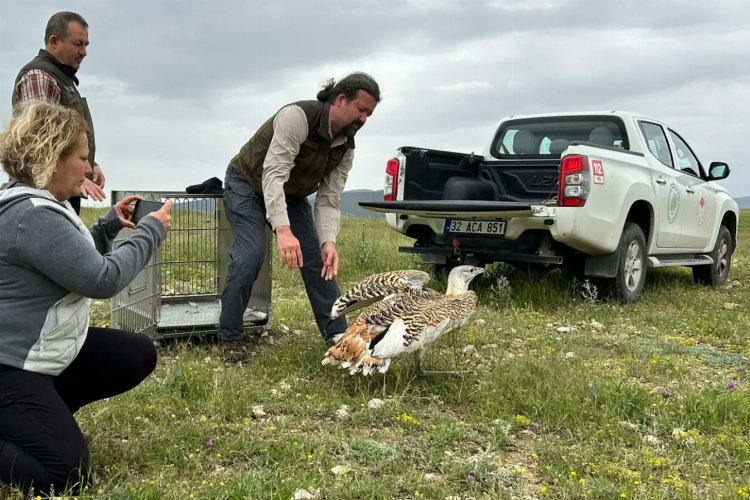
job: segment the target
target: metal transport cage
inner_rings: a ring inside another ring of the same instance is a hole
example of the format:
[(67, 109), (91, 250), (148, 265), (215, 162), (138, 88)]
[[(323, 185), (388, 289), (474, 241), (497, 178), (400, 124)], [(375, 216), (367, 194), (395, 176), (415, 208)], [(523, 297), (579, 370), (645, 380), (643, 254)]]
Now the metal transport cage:
[[(160, 249), (131, 283), (111, 300), (111, 321), (113, 327), (145, 334), (154, 340), (175, 337), (216, 333), (221, 309), (220, 296), (226, 279), (233, 236), (225, 215), (221, 195), (190, 195), (183, 192), (151, 191), (113, 191), (111, 200), (113, 204), (132, 194), (140, 195), (146, 200), (159, 201), (174, 200), (171, 212), (172, 229)], [(252, 292), (245, 316), (245, 332), (261, 334), (271, 326), (271, 274), (270, 270), (272, 235), (270, 229), (266, 228), (266, 258)], [(133, 230), (123, 228), (114, 243), (114, 248), (122, 244)]]

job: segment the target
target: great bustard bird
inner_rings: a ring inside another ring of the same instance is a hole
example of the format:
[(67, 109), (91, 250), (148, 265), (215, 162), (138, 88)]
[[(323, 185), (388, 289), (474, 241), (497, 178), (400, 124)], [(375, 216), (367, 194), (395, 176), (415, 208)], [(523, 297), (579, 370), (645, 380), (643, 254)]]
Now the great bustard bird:
[(463, 265), (453, 269), (448, 278), (448, 285), (445, 295), (423, 287), (429, 278), (425, 272), (411, 270), (377, 274), (369, 277), (339, 298), (334, 305), (331, 314), (332, 319), (371, 303), (356, 319), (334, 346), (327, 350), (323, 364), (337, 365), (353, 374), (360, 373), (367, 375), (376, 371), (383, 373), (387, 371), (393, 358), (405, 353), (418, 351), (417, 366), (419, 372), (424, 373), (421, 368), (423, 348), (447, 332), (465, 325), (476, 308), (477, 295), (468, 289), (469, 283), (485, 269), (473, 266)]

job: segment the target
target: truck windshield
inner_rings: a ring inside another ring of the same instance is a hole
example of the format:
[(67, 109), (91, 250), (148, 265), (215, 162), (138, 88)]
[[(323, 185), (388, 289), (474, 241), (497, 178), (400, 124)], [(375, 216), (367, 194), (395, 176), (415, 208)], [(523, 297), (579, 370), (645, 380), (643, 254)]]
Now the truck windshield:
[(545, 159), (560, 158), (562, 152), (574, 141), (588, 142), (601, 146), (610, 147), (629, 148), (624, 125), (618, 117), (611, 116), (559, 116), (509, 120), (503, 123), (494, 140), (491, 151), (492, 156), (503, 159)]

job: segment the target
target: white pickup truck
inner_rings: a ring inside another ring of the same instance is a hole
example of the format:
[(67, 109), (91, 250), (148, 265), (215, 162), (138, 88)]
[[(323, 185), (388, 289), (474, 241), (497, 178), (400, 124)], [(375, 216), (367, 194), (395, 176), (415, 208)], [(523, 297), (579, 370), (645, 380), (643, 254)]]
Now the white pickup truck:
[(737, 240), (738, 205), (716, 181), (728, 177), (728, 164), (714, 161), (706, 169), (683, 138), (666, 123), (629, 112), (597, 112), (512, 116), (502, 120), (483, 155), (465, 154), (403, 146), (387, 164), (384, 202), (360, 202), (361, 206), (386, 213), (387, 223), (394, 229), (415, 239), (414, 247), (400, 247), (401, 251), (420, 254), (426, 263), (449, 267), (462, 263), (480, 265), (500, 261), (538, 266), (560, 266), (579, 275), (602, 278), (611, 293), (624, 303), (633, 302), (641, 295), (648, 267), (690, 266), (695, 281), (718, 286), (726, 281)]

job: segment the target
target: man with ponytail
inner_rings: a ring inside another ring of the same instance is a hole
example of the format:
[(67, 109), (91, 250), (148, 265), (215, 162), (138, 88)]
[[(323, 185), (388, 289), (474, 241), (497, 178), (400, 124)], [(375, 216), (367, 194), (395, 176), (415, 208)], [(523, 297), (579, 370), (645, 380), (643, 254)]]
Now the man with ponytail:
[[(336, 278), (339, 262), (336, 240), (340, 227), (340, 197), (354, 158), (354, 136), (371, 115), (380, 99), (379, 85), (370, 75), (358, 72), (349, 75), (339, 81), (329, 80), (314, 100), (299, 101), (286, 105), (264, 122), (230, 162), (225, 179), (224, 204), (234, 237), (228, 274), (221, 298), (222, 308), (218, 335), (223, 344), (223, 356), (226, 362), (240, 362), (248, 359), (242, 340), (244, 336), (243, 315), (265, 256), (265, 227), (268, 223), (276, 235), (281, 266), (300, 270), (318, 329), (329, 344), (347, 328), (344, 318), (328, 323), (331, 306), (339, 294)], [(316, 192), (314, 209), (306, 198)]]

